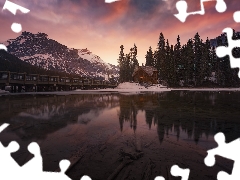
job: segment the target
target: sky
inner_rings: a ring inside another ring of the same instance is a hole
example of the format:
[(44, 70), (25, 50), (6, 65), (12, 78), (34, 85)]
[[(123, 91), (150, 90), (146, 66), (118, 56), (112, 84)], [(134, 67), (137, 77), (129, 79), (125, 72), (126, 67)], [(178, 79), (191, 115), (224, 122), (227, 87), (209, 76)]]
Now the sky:
[[(107, 3), (103, 0), (12, 0), (10, 1), (31, 10), (28, 14), (23, 14), (19, 10), (15, 16), (7, 10), (3, 10), (0, 14), (0, 42), (18, 37), (22, 33), (15, 33), (10, 29), (13, 22), (21, 23), (24, 31), (35, 33), (42, 32), (48, 34), (48, 37), (57, 41), (71, 48), (80, 49), (86, 48), (95, 54), (99, 56), (106, 62), (117, 65), (117, 61), (119, 54), (121, 45), (124, 45), (124, 53), (129, 53), (130, 49), (135, 43), (138, 49), (138, 60), (140, 65), (145, 62), (145, 56), (150, 46), (155, 50), (157, 46), (159, 35), (162, 32), (165, 38), (169, 40), (170, 44), (174, 45), (179, 34), (181, 43), (184, 44), (198, 32), (201, 38), (205, 41), (208, 36), (210, 40), (221, 34), (223, 29), (227, 27), (230, 27), (240, 32), (240, 25), (233, 20), (233, 13), (240, 10), (239, 0), (225, 0), (228, 9), (223, 13), (218, 13), (215, 8), (216, 0), (204, 0), (205, 15), (193, 15), (188, 17), (185, 23), (180, 22), (174, 15), (178, 13), (176, 6), (177, 0), (122, 0), (112, 3)], [(188, 6), (188, 12), (200, 11), (200, 0), (187, 0)], [(0, 0), (0, 7), (3, 7), (5, 0)]]

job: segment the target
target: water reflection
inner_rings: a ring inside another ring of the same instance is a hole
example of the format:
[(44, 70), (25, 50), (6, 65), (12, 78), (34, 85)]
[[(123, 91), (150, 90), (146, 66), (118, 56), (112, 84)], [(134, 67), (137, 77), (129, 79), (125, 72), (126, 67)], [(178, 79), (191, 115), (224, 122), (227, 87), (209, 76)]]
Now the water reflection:
[(120, 108), (119, 117), (120, 129), (122, 132), (124, 122), (130, 122), (130, 126), (135, 131), (137, 127), (137, 115), (138, 111), (145, 111), (146, 124), (150, 130), (153, 125), (157, 127), (157, 132), (159, 137), (159, 141), (161, 144), (165, 136), (172, 132), (176, 135), (177, 139), (184, 133), (187, 135), (187, 138), (193, 139), (197, 144), (200, 138), (204, 136), (214, 135), (216, 133), (221, 131), (225, 133), (227, 142), (239, 137), (240, 133), (239, 129), (240, 125), (239, 121), (240, 113), (237, 107), (237, 103), (239, 103), (239, 93), (235, 92), (230, 93), (228, 92), (192, 92), (182, 91), (178, 92), (169, 92), (161, 93), (143, 94), (138, 96), (134, 95), (119, 95), (119, 104)]
[(49, 106), (48, 104), (38, 108), (31, 107), (33, 108), (28, 109), (24, 112), (19, 113), (20, 118), (21, 117), (37, 119), (48, 120), (52, 118), (56, 115), (64, 115), (66, 113), (65, 110), (64, 105), (65, 107), (65, 103), (63, 103), (59, 105), (58, 106), (54, 105)]
[[(176, 91), (177, 92), (150, 93), (134, 95), (116, 94), (94, 94), (59, 96), (8, 96), (0, 97), (1, 102), (0, 109), (0, 123), (10, 122), (12, 128), (20, 137), (31, 138), (45, 138), (47, 134), (58, 130), (70, 124), (80, 124), (87, 125), (93, 120), (97, 120), (99, 116), (109, 109), (116, 109), (118, 119), (110, 119), (114, 122), (119, 121), (120, 131), (124, 131), (124, 123), (128, 124), (134, 133), (138, 128), (138, 117), (144, 118), (148, 129), (152, 129), (156, 130), (159, 138), (159, 142), (162, 143), (165, 137), (172, 133), (176, 136), (177, 140), (182, 136), (194, 140), (197, 144), (199, 140), (203, 136), (207, 138), (220, 131), (225, 133), (228, 142), (239, 136), (240, 130), (239, 120), (240, 114), (238, 104), (240, 101), (239, 92), (198, 92)], [(109, 119), (109, 117), (104, 118)]]
[[(37, 95), (27, 96), (4, 96), (0, 97), (0, 123), (11, 123), (10, 127), (0, 134), (0, 140), (5, 146), (14, 139), (20, 144), (21, 149), (13, 155), (21, 166), (32, 158), (27, 149), (30, 142), (37, 141), (40, 145), (44, 161), (43, 166), (45, 171), (55, 171), (58, 167), (58, 162), (64, 158), (69, 159), (76, 156), (76, 152), (82, 152), (84, 155), (80, 161), (69, 173), (72, 179), (78, 179), (84, 174), (88, 174), (94, 179), (107, 179), (120, 163), (119, 160), (119, 152), (123, 152), (126, 154), (133, 154), (137, 152), (141, 152), (145, 155), (138, 160), (134, 160), (133, 165), (125, 168), (119, 175), (119, 179), (142, 179), (141, 172), (145, 172), (147, 164), (150, 158), (156, 164), (155, 168), (150, 179), (154, 179), (158, 175), (168, 176), (166, 168), (171, 166), (175, 163), (183, 164), (183, 167), (187, 167), (191, 168), (192, 179), (213, 179), (220, 170), (220, 165), (210, 169), (203, 164), (203, 159), (205, 151), (201, 151), (202, 147), (210, 149), (216, 146), (212, 138), (214, 134), (221, 131), (225, 133), (227, 142), (235, 139), (240, 136), (240, 125), (239, 121), (240, 113), (238, 105), (240, 101), (240, 93), (236, 92), (197, 92), (175, 91), (177, 92), (150, 93), (134, 95), (126, 94), (93, 94), (58, 96), (41, 96)], [(188, 145), (192, 142), (197, 145), (195, 149)], [(210, 176), (204, 176), (203, 172)], [(208, 145), (203, 146), (204, 143)]]
[(16, 132), (20, 138), (37, 138), (44, 139), (46, 136), (48, 134), (63, 128), (69, 124), (76, 124), (74, 123), (86, 124), (92, 120), (97, 118), (100, 112), (104, 110), (104, 109), (117, 107), (119, 103), (117, 96), (107, 95), (71, 95), (67, 96), (19, 96), (1, 97), (1, 102), (5, 102), (0, 105), (1, 114), (0, 112), (0, 122), (2, 123), (6, 122), (10, 123), (10, 128)]

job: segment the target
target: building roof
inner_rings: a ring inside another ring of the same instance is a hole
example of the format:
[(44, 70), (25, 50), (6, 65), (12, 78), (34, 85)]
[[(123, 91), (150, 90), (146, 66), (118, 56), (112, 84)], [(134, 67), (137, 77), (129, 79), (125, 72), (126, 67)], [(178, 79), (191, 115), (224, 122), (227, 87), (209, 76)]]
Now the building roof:
[(155, 67), (151, 66), (140, 66), (137, 68), (135, 68), (132, 76), (134, 76), (139, 69), (141, 69), (145, 72), (150, 76), (152, 76), (154, 71), (158, 71), (157, 70)]

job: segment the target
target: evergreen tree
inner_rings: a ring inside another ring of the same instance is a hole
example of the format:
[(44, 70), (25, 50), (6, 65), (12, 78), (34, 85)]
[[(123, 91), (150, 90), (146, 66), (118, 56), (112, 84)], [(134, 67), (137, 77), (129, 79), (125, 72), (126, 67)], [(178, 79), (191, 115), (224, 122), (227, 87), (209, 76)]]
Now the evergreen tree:
[(120, 47), (120, 52), (118, 61), (119, 67), (119, 73), (120, 77), (119, 78), (120, 82), (127, 82), (132, 81), (132, 75), (134, 71), (134, 68), (140, 64), (138, 64), (137, 55), (137, 47), (134, 43), (134, 47), (130, 49), (130, 51), (129, 53), (124, 55), (123, 49), (124, 51), (124, 47), (122, 44)]
[(158, 52), (157, 50), (154, 50), (153, 55), (153, 65), (156, 69), (157, 68), (157, 64)]
[(201, 86), (204, 80), (205, 82), (209, 76), (210, 78), (211, 73), (210, 64), (210, 42), (208, 38), (207, 38), (206, 42), (201, 44), (203, 45), (201, 46), (202, 50), (202, 53), (201, 51), (202, 56), (200, 61), (199, 70), (199, 76), (198, 78), (199, 80)]
[[(225, 63), (224, 62), (224, 58), (226, 57), (221, 58), (217, 57), (216, 61), (217, 71), (216, 75), (217, 79), (218, 86), (219, 85), (221, 86), (225, 84), (225, 78), (223, 70), (225, 68), (223, 68)], [(227, 39), (223, 37), (226, 35), (223, 34), (217, 38), (217, 46), (224, 46), (228, 45), (223, 43), (226, 42), (228, 41), (224, 41)]]
[(154, 66), (154, 57), (153, 52), (151, 46), (149, 47), (149, 51), (147, 51), (147, 53), (145, 57), (146, 59), (146, 64), (144, 65), (149, 66)]
[(163, 33), (161, 32), (159, 37), (159, 41), (157, 47), (155, 63), (155, 66), (159, 72), (159, 75), (160, 79), (165, 80), (166, 80), (166, 67), (165, 63), (166, 58), (165, 47), (165, 41)]
[(169, 72), (170, 70), (169, 75), (169, 77), (168, 84), (172, 86), (176, 86), (177, 82), (176, 75), (176, 66), (174, 54), (174, 48), (172, 44), (170, 48), (170, 52), (169, 67)]
[(194, 58), (194, 80), (195, 86), (198, 85), (199, 85), (199, 81), (201, 81), (200, 78), (200, 66), (202, 55), (202, 39), (201, 41), (200, 36), (197, 32), (194, 37), (194, 53), (195, 57)]
[[(219, 58), (216, 55), (216, 47), (210, 44), (210, 40), (207, 38), (205, 42), (200, 38), (200, 34), (196, 33), (193, 39), (189, 39), (186, 44), (181, 45), (180, 36), (178, 35), (176, 44), (174, 46), (169, 44), (168, 38), (165, 42), (165, 40), (163, 33), (160, 34), (156, 50), (152, 50), (151, 45), (145, 57), (146, 61), (145, 66), (154, 66), (159, 72), (158, 79), (167, 82), (171, 86), (179, 86), (180, 82), (184, 82), (183, 85), (187, 86), (191, 85), (198, 86), (206, 86), (205, 82), (211, 83), (215, 84), (216, 83), (221, 86), (235, 86), (239, 85), (240, 81), (238, 77), (238, 69), (231, 69), (228, 55), (227, 57)], [(131, 81), (133, 72), (135, 67), (138, 66), (137, 55), (137, 48), (134, 43), (134, 47), (130, 49), (130, 53), (125, 55), (124, 56), (123, 50), (123, 46), (120, 47), (121, 49), (119, 57), (120, 76), (122, 81)], [(223, 34), (217, 38), (217, 46), (228, 46), (226, 36), (227, 35)], [(236, 58), (240, 58), (240, 48), (235, 48), (233, 51), (233, 55)], [(234, 31), (233, 38), (234, 40), (240, 38), (240, 35)]]
[(124, 66), (124, 75), (125, 73), (124, 78), (124, 82), (129, 82), (131, 78), (131, 74), (132, 76), (131, 71), (130, 64), (131, 58), (130, 53), (125, 55)]
[(170, 72), (171, 66), (171, 57), (172, 59), (171, 54), (171, 50), (168, 39), (167, 38), (165, 50), (166, 54), (166, 62), (165, 60), (166, 64), (165, 62), (166, 68), (166, 80), (169, 85), (170, 81), (171, 76), (170, 74), (171, 70)]
[(121, 48), (118, 61), (119, 69), (119, 77), (120, 75), (119, 79), (121, 83), (122, 82), (124, 81), (124, 58), (125, 60), (124, 53), (124, 47), (122, 44), (120, 47), (120, 50)]
[(193, 40), (191, 39), (189, 39), (186, 46), (186, 54), (182, 57), (184, 57), (185, 60), (186, 58), (186, 69), (185, 80), (187, 85), (193, 85), (192, 82), (193, 84), (194, 74), (194, 56), (195, 58), (193, 47)]
[(137, 58), (137, 47), (134, 43), (134, 47), (132, 49), (132, 53), (133, 55), (131, 61), (131, 73), (133, 73), (136, 66), (140, 66), (139, 65)]
[(183, 67), (181, 53), (181, 48), (180, 37), (178, 34), (177, 41), (177, 42), (174, 47), (174, 55), (175, 61), (174, 59), (175, 63), (176, 75), (176, 80), (179, 85), (180, 80), (184, 79), (183, 78), (183, 73), (182, 75), (183, 71), (182, 73)]
[(132, 75), (134, 71), (134, 68), (135, 70), (136, 66), (140, 66), (139, 65), (137, 58), (137, 47), (135, 43), (134, 46), (134, 47), (130, 49), (130, 53), (129, 57), (130, 57), (129, 67), (130, 65), (129, 70), (129, 76), (128, 81), (132, 81), (133, 77), (132, 79)]

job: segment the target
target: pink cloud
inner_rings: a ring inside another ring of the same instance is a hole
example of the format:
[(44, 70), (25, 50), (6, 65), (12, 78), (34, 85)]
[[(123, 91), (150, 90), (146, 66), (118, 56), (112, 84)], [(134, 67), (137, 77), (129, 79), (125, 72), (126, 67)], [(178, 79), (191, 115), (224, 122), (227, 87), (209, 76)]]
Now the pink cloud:
[[(205, 41), (205, 37), (213, 38), (219, 35), (226, 26), (236, 28), (237, 32), (239, 30), (238, 25), (233, 20), (232, 16), (234, 11), (238, 10), (238, 2), (233, 0), (227, 1), (228, 9), (225, 13), (221, 14), (216, 12), (215, 7), (215, 1), (205, 3), (206, 14), (203, 16), (199, 15), (189, 16), (184, 24), (174, 17), (173, 13), (177, 13), (175, 6), (176, 0), (169, 0), (165, 2), (160, 0), (150, 0), (154, 4), (149, 4), (145, 8), (145, 1), (124, 0), (106, 5), (103, 0), (90, 1), (88, 0), (70, 1), (56, 0), (35, 0), (31, 1), (15, 0), (11, 1), (30, 9), (32, 11), (27, 15), (18, 15), (14, 17), (9, 13), (5, 12), (0, 15), (1, 28), (3, 32), (0, 36), (0, 42), (10, 38), (14, 38), (19, 35), (10, 31), (11, 24), (15, 19), (23, 24), (23, 30), (29, 31), (34, 33), (41, 32), (47, 33), (49, 37), (58, 41), (61, 43), (73, 48), (87, 48), (99, 56), (104, 60), (111, 63), (116, 64), (119, 52), (119, 47), (122, 43), (126, 48), (127, 53), (135, 42), (138, 48), (140, 63), (145, 62), (145, 55), (150, 45), (155, 49), (158, 41), (159, 33), (163, 32), (165, 39), (169, 39), (172, 45), (176, 42), (177, 35), (180, 35), (182, 44), (186, 43), (187, 39), (192, 38), (197, 31)], [(200, 2), (196, 1), (188, 0), (189, 6), (189, 11), (197, 11), (200, 7)], [(138, 2), (134, 4), (130, 2)]]

